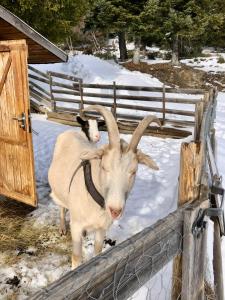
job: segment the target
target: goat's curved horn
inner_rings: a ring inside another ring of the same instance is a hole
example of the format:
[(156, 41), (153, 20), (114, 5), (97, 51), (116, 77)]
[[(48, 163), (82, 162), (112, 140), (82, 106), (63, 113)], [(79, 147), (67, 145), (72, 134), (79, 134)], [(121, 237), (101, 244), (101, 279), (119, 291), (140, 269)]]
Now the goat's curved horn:
[(109, 139), (109, 143), (110, 147), (119, 148), (120, 146), (120, 137), (118, 127), (116, 122), (111, 112), (107, 109), (99, 105), (90, 105), (83, 110), (86, 111), (90, 111), (94, 110), (100, 113), (103, 117), (105, 121), (107, 126)]
[(142, 136), (145, 130), (148, 126), (150, 123), (154, 122), (158, 124), (161, 128), (161, 123), (157, 117), (149, 115), (150, 116), (146, 116), (139, 124), (135, 130), (131, 139), (128, 149), (128, 151), (131, 150), (135, 152)]

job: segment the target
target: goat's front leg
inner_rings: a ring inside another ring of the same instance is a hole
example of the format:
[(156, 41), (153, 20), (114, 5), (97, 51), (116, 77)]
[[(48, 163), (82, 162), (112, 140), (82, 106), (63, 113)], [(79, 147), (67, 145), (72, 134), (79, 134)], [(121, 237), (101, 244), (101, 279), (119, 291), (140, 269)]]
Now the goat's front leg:
[(61, 235), (66, 235), (66, 223), (65, 218), (66, 208), (62, 207), (60, 207), (60, 227), (59, 231)]
[(103, 244), (106, 232), (105, 230), (101, 229), (100, 229), (96, 231), (95, 236), (95, 246), (94, 244), (95, 251), (95, 255), (97, 255), (102, 252)]
[(76, 222), (71, 222), (70, 224), (72, 239), (72, 269), (74, 269), (79, 266), (82, 262), (82, 230), (78, 223)]

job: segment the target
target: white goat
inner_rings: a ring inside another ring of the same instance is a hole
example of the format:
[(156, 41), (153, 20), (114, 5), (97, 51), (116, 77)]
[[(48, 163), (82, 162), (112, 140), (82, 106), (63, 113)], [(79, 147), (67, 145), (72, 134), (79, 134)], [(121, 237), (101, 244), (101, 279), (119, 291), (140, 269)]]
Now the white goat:
[[(158, 168), (154, 161), (140, 150), (136, 149), (138, 144), (144, 131), (151, 122), (155, 122), (160, 125), (159, 120), (154, 116), (148, 116), (143, 119), (135, 130), (131, 140), (129, 144), (120, 139), (118, 127), (114, 118), (110, 111), (98, 105), (93, 105), (85, 109), (86, 111), (95, 110), (99, 112), (104, 118), (108, 129), (109, 143), (98, 148), (92, 143), (88, 142), (86, 138), (73, 131), (68, 131), (61, 134), (57, 139), (52, 162), (49, 171), (49, 181), (52, 191), (51, 195), (53, 199), (61, 208), (61, 216), (60, 227), (62, 232), (65, 232), (65, 208), (69, 209), (70, 213), (70, 224), (72, 239), (72, 268), (76, 268), (82, 261), (82, 237), (86, 232), (95, 231), (95, 255), (101, 252), (106, 231), (115, 219), (118, 219), (122, 214), (124, 210), (126, 200), (133, 185), (136, 173), (138, 167), (138, 163), (144, 164), (153, 169), (157, 170)], [(84, 175), (83, 169), (78, 167), (82, 159), (91, 161), (93, 183), (106, 202), (104, 208), (97, 204), (87, 190)]]

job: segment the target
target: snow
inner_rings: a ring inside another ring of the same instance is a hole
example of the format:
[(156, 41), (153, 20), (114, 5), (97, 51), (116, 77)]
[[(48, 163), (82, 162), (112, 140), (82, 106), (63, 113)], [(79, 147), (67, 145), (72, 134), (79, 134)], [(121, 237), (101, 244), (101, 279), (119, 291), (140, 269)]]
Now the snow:
[(225, 53), (216, 53), (218, 54), (213, 53), (208, 57), (197, 57), (193, 59), (187, 59), (181, 60), (181, 63), (183, 63), (189, 66), (191, 66), (197, 69), (204, 70), (202, 71), (215, 73), (220, 72), (225, 72), (225, 63), (218, 63), (219, 56), (225, 58)]
[[(218, 98), (217, 110), (215, 127), (216, 131), (216, 148), (217, 164), (220, 175), (222, 175), (223, 181), (223, 186), (225, 189), (225, 181), (224, 183), (225, 177), (225, 165), (224, 161), (225, 155), (225, 93), (219, 92), (217, 100)], [(225, 237), (223, 237), (222, 240), (222, 246), (223, 266), (223, 279), (225, 279)], [(224, 292), (224, 298), (225, 296), (225, 290)]]
[(67, 63), (50, 64), (40, 65), (32, 65), (43, 71), (54, 71), (74, 75), (78, 77), (83, 79), (85, 83), (111, 83), (114, 81), (118, 84), (124, 85), (145, 86), (162, 86), (162, 84), (159, 80), (155, 78), (150, 75), (141, 73), (136, 71), (132, 72), (115, 63), (114, 61), (106, 61), (92, 55), (79, 54), (75, 56), (70, 56)]
[[(39, 208), (29, 214), (24, 222), (24, 226), (34, 226), (31, 228), (43, 229), (47, 226), (53, 233), (50, 239), (43, 239), (43, 245), (55, 244), (63, 252), (46, 252), (41, 258), (35, 255), (37, 249), (27, 245), (26, 252), (18, 256), (18, 250), (9, 254), (18, 258), (17, 262), (9, 265), (6, 262), (6, 253), (0, 253), (0, 299), (7, 299), (11, 296), (21, 300), (60, 277), (70, 270), (70, 253), (71, 246), (70, 238), (60, 237), (56, 229), (59, 223), (59, 210), (49, 197), (49, 189), (47, 177), (48, 168), (51, 162), (55, 142), (58, 134), (71, 127), (48, 121), (44, 115), (32, 114), (32, 128), (39, 133), (33, 136), (37, 189), (39, 200)], [(155, 160), (159, 167), (159, 171), (153, 171), (144, 166), (139, 167), (134, 187), (128, 199), (124, 215), (120, 220), (115, 222), (106, 236), (119, 243), (165, 216), (176, 209), (180, 145), (185, 140), (165, 139), (147, 136), (142, 138), (139, 147), (143, 152), (150, 155)], [(118, 84), (152, 86), (163, 86), (158, 80), (149, 75), (129, 71), (111, 62), (104, 61), (90, 55), (78, 55), (70, 58), (68, 63), (52, 65), (37, 66), (41, 70), (50, 70), (70, 74), (81, 77), (86, 83), (111, 83), (115, 80)], [(169, 299), (171, 284), (171, 262), (149, 282), (132, 296), (132, 300), (151, 299)], [(216, 134), (218, 142), (217, 152), (218, 156), (218, 163), (221, 174), (225, 175), (224, 155), (225, 149), (225, 93), (219, 93), (218, 102), (218, 110), (216, 122)], [(84, 252), (87, 260), (91, 255), (93, 246), (92, 237), (88, 237), (84, 246)], [(16, 275), (20, 280), (19, 287), (12, 287), (7, 283), (7, 279), (12, 279)], [(107, 142), (107, 133), (101, 132), (101, 143)], [(131, 135), (124, 135), (120, 136), (129, 142)], [(225, 255), (225, 244), (223, 240), (223, 255)], [(29, 256), (29, 251), (34, 254)], [(72, 129), (79, 130), (77, 127)], [(187, 95), (178, 95), (184, 97)], [(108, 244), (105, 249), (109, 248)]]

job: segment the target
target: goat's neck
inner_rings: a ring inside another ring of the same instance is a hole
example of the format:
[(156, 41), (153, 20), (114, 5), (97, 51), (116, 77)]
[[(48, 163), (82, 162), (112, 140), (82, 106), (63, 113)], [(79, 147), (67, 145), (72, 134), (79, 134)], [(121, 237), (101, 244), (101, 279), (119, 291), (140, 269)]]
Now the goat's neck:
[(99, 159), (93, 159), (95, 160), (91, 160), (92, 172), (92, 178), (95, 186), (98, 191), (102, 196), (104, 198), (105, 195), (102, 193), (104, 193), (103, 186), (101, 179), (101, 160)]

